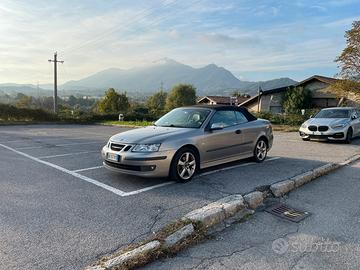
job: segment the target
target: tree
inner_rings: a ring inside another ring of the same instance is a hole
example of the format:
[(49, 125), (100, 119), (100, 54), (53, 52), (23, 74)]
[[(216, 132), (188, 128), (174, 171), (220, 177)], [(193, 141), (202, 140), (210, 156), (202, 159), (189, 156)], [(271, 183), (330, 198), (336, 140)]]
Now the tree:
[(162, 115), (164, 113), (166, 102), (167, 97), (167, 93), (161, 90), (162, 91), (157, 92), (151, 96), (150, 96), (146, 102), (146, 106), (150, 111), (153, 115), (158, 116)]
[(105, 96), (102, 100), (97, 103), (96, 107), (97, 111), (101, 113), (105, 113), (114, 114), (127, 111), (129, 107), (129, 101), (127, 96), (125, 92), (120, 94), (116, 92), (113, 88), (110, 88), (106, 91)]
[(232, 92), (231, 96), (235, 97), (239, 97), (243, 96), (243, 95), (240, 90), (236, 90)]
[(170, 92), (167, 96), (166, 103), (166, 109), (170, 110), (174, 108), (183, 106), (194, 105), (196, 102), (196, 89), (193, 85), (187, 84), (179, 84), (175, 86), (174, 86)]
[(330, 87), (339, 97), (348, 99), (356, 102), (360, 102), (360, 21), (354, 21), (352, 25), (352, 29), (345, 32), (345, 36), (347, 44), (346, 48), (342, 51), (341, 55), (337, 57), (335, 61), (338, 62), (339, 66), (341, 70), (339, 74), (344, 80), (339, 80)]
[(32, 108), (32, 104), (33, 100), (31, 96), (27, 96), (22, 94), (20, 97), (18, 93), (18, 96), (19, 98), (16, 103), (16, 107), (21, 108)]
[(302, 87), (292, 87), (294, 88), (289, 88), (289, 90), (285, 92), (285, 95), (283, 101), (283, 107), (285, 112), (288, 113), (299, 113), (301, 109), (306, 109), (311, 108), (312, 98), (311, 92), (309, 90), (305, 89)]
[(343, 78), (360, 82), (360, 21), (354, 21), (352, 25), (352, 29), (345, 32), (345, 36), (347, 45), (340, 55), (335, 60), (339, 65), (341, 69), (340, 74)]

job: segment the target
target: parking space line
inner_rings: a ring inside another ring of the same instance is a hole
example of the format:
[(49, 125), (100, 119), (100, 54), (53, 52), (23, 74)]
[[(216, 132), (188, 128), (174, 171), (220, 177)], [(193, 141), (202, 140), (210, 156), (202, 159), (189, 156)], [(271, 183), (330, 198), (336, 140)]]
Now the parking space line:
[[(59, 147), (74, 146), (78, 145), (95, 144), (99, 144), (100, 142), (98, 141), (96, 142), (89, 142), (75, 143), (61, 144), (51, 145), (51, 147)], [(28, 146), (30, 147), (25, 147), (15, 148), (18, 150), (37, 149), (42, 148), (46, 148), (46, 146)]]
[(41, 163), (48, 166), (68, 174), (73, 176), (77, 178), (93, 184), (104, 189), (109, 191), (115, 194), (123, 197), (124, 196), (128, 196), (126, 192), (120, 190), (100, 182), (94, 179), (87, 177), (76, 172), (74, 172), (62, 167), (49, 162), (45, 161), (22, 152), (15, 149), (2, 144), (0, 144), (0, 146), (13, 152), (28, 158), (39, 163)]
[(64, 154), (53, 155), (45, 156), (38, 157), (36, 158), (43, 159), (51, 158), (62, 157), (67, 156), (78, 155), (90, 153), (97, 153), (100, 151), (85, 151), (83, 152), (70, 153)]
[(169, 181), (171, 182), (167, 182), (163, 183), (148, 187), (133, 191), (129, 192), (127, 192), (122, 196), (129, 196), (134, 195), (147, 191), (161, 187), (177, 183), (173, 181)]
[(83, 169), (73, 170), (73, 172), (81, 172), (91, 170), (102, 168), (105, 166), (96, 166), (94, 167), (85, 168)]
[[(202, 173), (196, 176), (199, 177), (209, 175), (220, 172), (224, 171), (241, 167), (249, 166), (250, 165), (254, 165), (258, 163), (252, 162), (248, 162), (250, 163), (246, 163), (232, 166), (223, 168), (216, 170), (211, 171), (203, 173)], [(267, 159), (263, 162), (266, 162), (279, 159), (282, 157), (273, 157), (268, 159)]]

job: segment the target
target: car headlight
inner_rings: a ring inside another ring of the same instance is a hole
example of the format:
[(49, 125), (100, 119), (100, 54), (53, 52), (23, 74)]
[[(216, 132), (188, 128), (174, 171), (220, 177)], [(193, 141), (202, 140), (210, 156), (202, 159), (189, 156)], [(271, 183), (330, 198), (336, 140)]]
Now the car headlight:
[(342, 124), (338, 124), (331, 126), (331, 128), (335, 129), (342, 128), (343, 128), (348, 124), (344, 123)]
[(132, 152), (157, 152), (159, 149), (161, 144), (138, 144), (133, 148)]
[(307, 128), (307, 124), (305, 123), (304, 122), (301, 126), (301, 128)]

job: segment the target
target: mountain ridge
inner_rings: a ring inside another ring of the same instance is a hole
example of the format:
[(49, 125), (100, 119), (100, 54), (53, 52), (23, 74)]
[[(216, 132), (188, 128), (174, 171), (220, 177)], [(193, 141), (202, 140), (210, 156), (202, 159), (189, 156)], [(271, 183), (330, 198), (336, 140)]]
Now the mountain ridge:
[[(256, 94), (259, 84), (263, 90), (265, 90), (292, 85), (297, 82), (289, 78), (281, 78), (265, 81), (258, 82), (244, 81), (240, 80), (228, 70), (213, 63), (200, 67), (194, 67), (181, 63), (169, 58), (163, 58), (147, 66), (124, 69), (114, 67), (102, 70), (93, 74), (78, 80), (71, 80), (63, 84), (58, 86), (59, 94), (62, 91), (68, 94), (92, 94), (103, 95), (105, 90), (111, 87), (121, 91), (127, 91), (130, 96), (133, 94), (140, 95), (148, 95), (153, 93), (163, 86), (163, 89), (168, 90), (173, 86), (180, 83), (189, 83), (194, 85), (197, 89), (197, 95), (229, 95), (235, 90), (252, 95)], [(0, 84), (0, 90), (13, 92), (17, 90), (26, 92), (37, 93), (44, 93), (49, 94), (49, 86), (46, 84), (46, 90), (30, 84), (19, 85), (15, 84)]]

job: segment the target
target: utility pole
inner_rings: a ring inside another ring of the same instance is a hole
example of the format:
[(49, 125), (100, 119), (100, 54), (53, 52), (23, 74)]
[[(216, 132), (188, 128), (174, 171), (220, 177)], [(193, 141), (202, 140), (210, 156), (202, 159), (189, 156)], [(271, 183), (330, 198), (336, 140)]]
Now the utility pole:
[(56, 115), (57, 111), (57, 64), (58, 62), (62, 64), (65, 61), (61, 61), (57, 60), (57, 52), (55, 52), (54, 55), (54, 59), (49, 59), (48, 62), (53, 62), (54, 64), (54, 112)]

